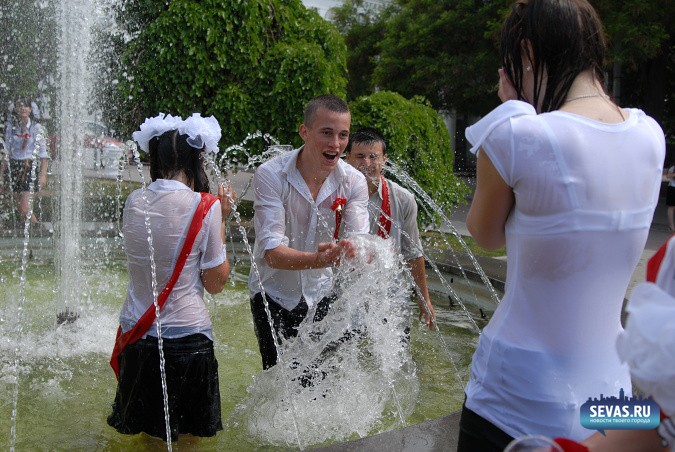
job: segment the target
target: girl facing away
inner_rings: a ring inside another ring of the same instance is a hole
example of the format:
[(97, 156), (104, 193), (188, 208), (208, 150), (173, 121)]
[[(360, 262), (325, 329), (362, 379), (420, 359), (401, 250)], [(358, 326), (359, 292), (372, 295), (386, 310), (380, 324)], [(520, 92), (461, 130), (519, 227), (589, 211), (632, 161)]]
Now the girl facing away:
[[(221, 293), (228, 278), (230, 269), (225, 250), (225, 223), (235, 197), (231, 189), (218, 188), (219, 198), (209, 195), (209, 182), (203, 167), (203, 152), (216, 151), (221, 134), (219, 124), (213, 117), (203, 118), (196, 114), (184, 121), (180, 118), (161, 114), (154, 118), (148, 118), (133, 136), (141, 148), (149, 153), (152, 182), (145, 191), (136, 190), (126, 200), (123, 215), (123, 229), (129, 279), (127, 295), (120, 313), (120, 327), (111, 363), (118, 377), (117, 393), (108, 423), (123, 434), (144, 433), (166, 439), (165, 415), (153, 291), (152, 257), (156, 270), (156, 293), (161, 292), (157, 299), (160, 305), (161, 333), (165, 363), (171, 438), (176, 441), (179, 434), (188, 433), (197, 436), (212, 436), (222, 429), (218, 373), (218, 364), (214, 355), (212, 326), (204, 299), (204, 290), (212, 294)], [(152, 251), (149, 246), (146, 214), (152, 236)]]
[(508, 266), (505, 295), (480, 337), (473, 359), (460, 426), (458, 451), (501, 451), (515, 437), (532, 434), (583, 440), (595, 432), (580, 425), (580, 406), (591, 397), (618, 395), (621, 389), (631, 394), (631, 381), (627, 367), (620, 362), (615, 349), (615, 339), (622, 329), (620, 315), (627, 287), (645, 244), (659, 192), (665, 149), (664, 134), (657, 123), (640, 110), (617, 106), (602, 88), (605, 45), (602, 23), (587, 0), (517, 0), (502, 27), (498, 94), (503, 103), (465, 132), (477, 157), (477, 186), (467, 220), (468, 229), (481, 247), (494, 248), (506, 245)]

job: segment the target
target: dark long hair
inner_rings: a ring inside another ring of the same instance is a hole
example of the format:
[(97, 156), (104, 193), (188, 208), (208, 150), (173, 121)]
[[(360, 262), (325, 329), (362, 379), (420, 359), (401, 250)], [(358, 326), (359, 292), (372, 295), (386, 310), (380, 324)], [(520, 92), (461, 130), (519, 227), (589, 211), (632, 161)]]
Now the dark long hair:
[(523, 54), (527, 60), (526, 42), (531, 43), (533, 60), (528, 62), (534, 75), (534, 91), (533, 104), (537, 109), (542, 93), (542, 76), (544, 69), (547, 75), (547, 83), (541, 103), (541, 112), (557, 110), (562, 105), (575, 78), (582, 72), (590, 68), (602, 84), (606, 45), (603, 26), (593, 7), (585, 0), (517, 0), (501, 29), (501, 56), (504, 69), (513, 82), (521, 100), (523, 97)]
[(158, 137), (152, 138), (149, 143), (150, 173), (152, 181), (159, 179), (171, 179), (182, 171), (185, 175), (189, 185), (194, 182), (194, 192), (209, 192), (209, 181), (203, 166), (203, 149), (196, 149), (187, 143), (188, 135), (180, 135), (177, 130), (170, 130)]

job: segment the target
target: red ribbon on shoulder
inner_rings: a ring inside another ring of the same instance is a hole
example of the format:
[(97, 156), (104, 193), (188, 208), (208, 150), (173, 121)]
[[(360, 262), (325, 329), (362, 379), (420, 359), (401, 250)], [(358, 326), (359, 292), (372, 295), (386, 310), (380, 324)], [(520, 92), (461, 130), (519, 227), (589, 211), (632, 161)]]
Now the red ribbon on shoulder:
[(344, 198), (337, 197), (331, 207), (331, 210), (335, 211), (336, 220), (336, 224), (335, 229), (333, 236), (334, 240), (338, 240), (340, 226), (341, 222), (343, 206), (346, 204), (347, 200)]
[[(180, 275), (191, 250), (197, 235), (201, 228), (204, 218), (209, 211), (211, 207), (219, 198), (208, 193), (201, 193), (202, 199), (198, 205), (193, 217), (188, 232), (171, 277), (157, 299), (157, 303), (160, 309), (163, 307)], [(133, 344), (146, 334), (156, 318), (156, 312), (154, 303), (148, 307), (146, 311), (132, 328), (126, 332), (122, 334), (121, 325), (118, 329), (114, 347), (110, 361), (110, 364), (113, 369), (118, 380), (119, 380), (119, 356), (127, 346)]]

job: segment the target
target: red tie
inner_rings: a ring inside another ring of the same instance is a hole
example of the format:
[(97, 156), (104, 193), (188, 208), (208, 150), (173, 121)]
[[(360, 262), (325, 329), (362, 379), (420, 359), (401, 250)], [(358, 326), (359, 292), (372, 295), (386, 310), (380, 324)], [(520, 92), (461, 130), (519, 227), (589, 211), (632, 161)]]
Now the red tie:
[(383, 238), (388, 238), (390, 234), (391, 226), (391, 214), (390, 201), (389, 197), (388, 188), (384, 177), (382, 175), (380, 176), (381, 180), (380, 181), (382, 189), (382, 197), (381, 214), (379, 218), (378, 235)]
[(15, 135), (19, 138), (23, 138), (22, 145), (22, 150), (25, 150), (27, 143), (31, 136), (28, 132), (21, 134), (20, 133)]

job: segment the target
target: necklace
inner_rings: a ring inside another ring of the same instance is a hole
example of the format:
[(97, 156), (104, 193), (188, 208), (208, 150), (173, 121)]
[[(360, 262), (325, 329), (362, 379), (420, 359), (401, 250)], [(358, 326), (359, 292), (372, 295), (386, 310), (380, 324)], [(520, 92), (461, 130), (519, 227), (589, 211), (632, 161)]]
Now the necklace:
[(567, 99), (565, 99), (565, 103), (571, 102), (577, 100), (587, 98), (600, 97), (604, 97), (604, 95), (597, 93), (595, 94), (591, 94), (578, 96)]
[[(607, 99), (609, 99), (607, 95), (599, 93), (595, 93), (597, 94), (592, 94), (582, 95), (574, 97), (567, 99), (565, 99), (565, 104), (573, 101), (586, 98), (601, 97)], [(616, 106), (617, 110), (623, 120), (625, 121), (625, 117), (621, 109), (617, 104)]]

